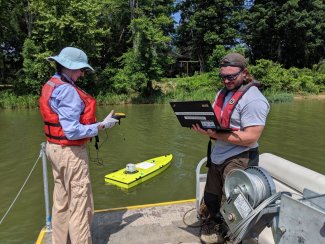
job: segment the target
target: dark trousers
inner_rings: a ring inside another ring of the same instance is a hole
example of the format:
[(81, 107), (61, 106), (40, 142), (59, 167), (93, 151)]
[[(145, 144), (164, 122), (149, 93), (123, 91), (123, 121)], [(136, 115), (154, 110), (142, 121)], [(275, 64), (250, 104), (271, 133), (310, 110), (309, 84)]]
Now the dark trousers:
[(244, 152), (232, 157), (228, 158), (223, 164), (219, 165), (212, 163), (211, 164), (208, 170), (206, 184), (204, 192), (204, 202), (207, 207), (209, 211), (210, 217), (215, 218), (219, 212), (222, 198), (224, 194), (224, 182), (226, 177), (231, 170), (236, 169), (245, 169), (249, 166), (257, 166), (259, 159), (259, 153), (257, 148), (249, 151)]

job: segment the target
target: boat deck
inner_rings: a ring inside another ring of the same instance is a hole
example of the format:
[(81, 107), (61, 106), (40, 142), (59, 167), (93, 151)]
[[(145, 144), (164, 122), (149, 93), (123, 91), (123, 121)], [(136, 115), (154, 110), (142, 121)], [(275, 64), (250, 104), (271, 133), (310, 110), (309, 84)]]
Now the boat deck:
[[(189, 244), (200, 243), (199, 234), (200, 230), (198, 221), (196, 217), (195, 199), (189, 200), (145, 205), (96, 211), (92, 227), (93, 244), (122, 244), (126, 243), (135, 244), (175, 244), (183, 243)], [(325, 185), (325, 176), (310, 170), (274, 155), (266, 153), (260, 156), (260, 165), (270, 173), (273, 178), (277, 192), (291, 192), (294, 198), (301, 198), (304, 187), (315, 192), (324, 193)], [(274, 244), (273, 235), (270, 228), (265, 228), (260, 235), (258, 240), (254, 239), (248, 240), (248, 243)], [(197, 172), (198, 178), (196, 188), (196, 198), (201, 200), (205, 182), (205, 176)], [(51, 233), (43, 228), (35, 244), (39, 244), (43, 243), (47, 244), (51, 243)], [(204, 159), (199, 163), (200, 167), (205, 163)]]
[[(115, 244), (126, 243), (138, 244), (153, 243), (201, 243), (199, 237), (199, 228), (188, 227), (183, 221), (184, 214), (195, 207), (194, 201), (183, 201), (179, 202), (153, 205), (147, 205), (136, 207), (99, 212), (95, 214), (92, 231), (94, 243), (104, 244), (105, 243)], [(191, 211), (195, 214), (195, 210)], [(188, 216), (191, 215), (190, 211)]]
[[(191, 244), (200, 243), (199, 234), (200, 229), (196, 217), (195, 200), (189, 200), (146, 205), (136, 206), (98, 211), (95, 212), (92, 228), (92, 233), (93, 243), (100, 244), (120, 244), (124, 243), (137, 244), (168, 243), (172, 244), (185, 243)], [(50, 232), (46, 232), (36, 243), (51, 243)]]

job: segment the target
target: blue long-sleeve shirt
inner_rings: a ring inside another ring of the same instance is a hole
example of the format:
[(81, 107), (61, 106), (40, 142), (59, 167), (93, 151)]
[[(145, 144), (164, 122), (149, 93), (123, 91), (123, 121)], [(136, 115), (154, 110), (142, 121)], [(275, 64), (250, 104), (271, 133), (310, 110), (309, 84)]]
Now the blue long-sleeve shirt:
[[(78, 94), (75, 88), (68, 84), (64, 84), (56, 87), (53, 91), (50, 100), (50, 105), (54, 112), (59, 115), (59, 120), (64, 132), (66, 137), (70, 140), (74, 140), (96, 136), (98, 133), (98, 123), (87, 125), (80, 124), (80, 115), (84, 109), (85, 105)], [(74, 86), (74, 82), (67, 76), (63, 74), (66, 80), (70, 82)], [(60, 75), (56, 74), (54, 76), (60, 78)]]

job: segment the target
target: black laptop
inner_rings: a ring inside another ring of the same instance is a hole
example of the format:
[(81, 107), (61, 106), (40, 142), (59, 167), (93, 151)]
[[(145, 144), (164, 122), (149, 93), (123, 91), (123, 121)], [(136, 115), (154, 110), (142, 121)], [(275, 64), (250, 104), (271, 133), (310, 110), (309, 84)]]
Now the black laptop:
[(184, 127), (192, 127), (193, 124), (198, 124), (201, 128), (206, 130), (210, 129), (218, 131), (229, 132), (233, 130), (229, 128), (222, 128), (219, 123), (210, 102), (207, 99), (202, 101), (191, 101), (173, 102), (169, 102), (176, 115), (180, 123)]

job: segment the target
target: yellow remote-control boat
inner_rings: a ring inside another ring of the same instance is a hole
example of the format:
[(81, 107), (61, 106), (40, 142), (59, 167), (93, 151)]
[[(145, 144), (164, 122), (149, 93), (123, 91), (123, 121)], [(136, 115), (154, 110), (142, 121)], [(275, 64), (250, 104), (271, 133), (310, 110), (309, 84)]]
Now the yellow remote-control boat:
[(115, 172), (105, 175), (105, 182), (112, 184), (125, 189), (128, 189), (142, 183), (147, 180), (152, 178), (157, 175), (163, 171), (169, 166), (173, 156), (170, 154), (154, 158), (138, 163), (134, 164), (130, 163), (125, 166), (127, 167)]

